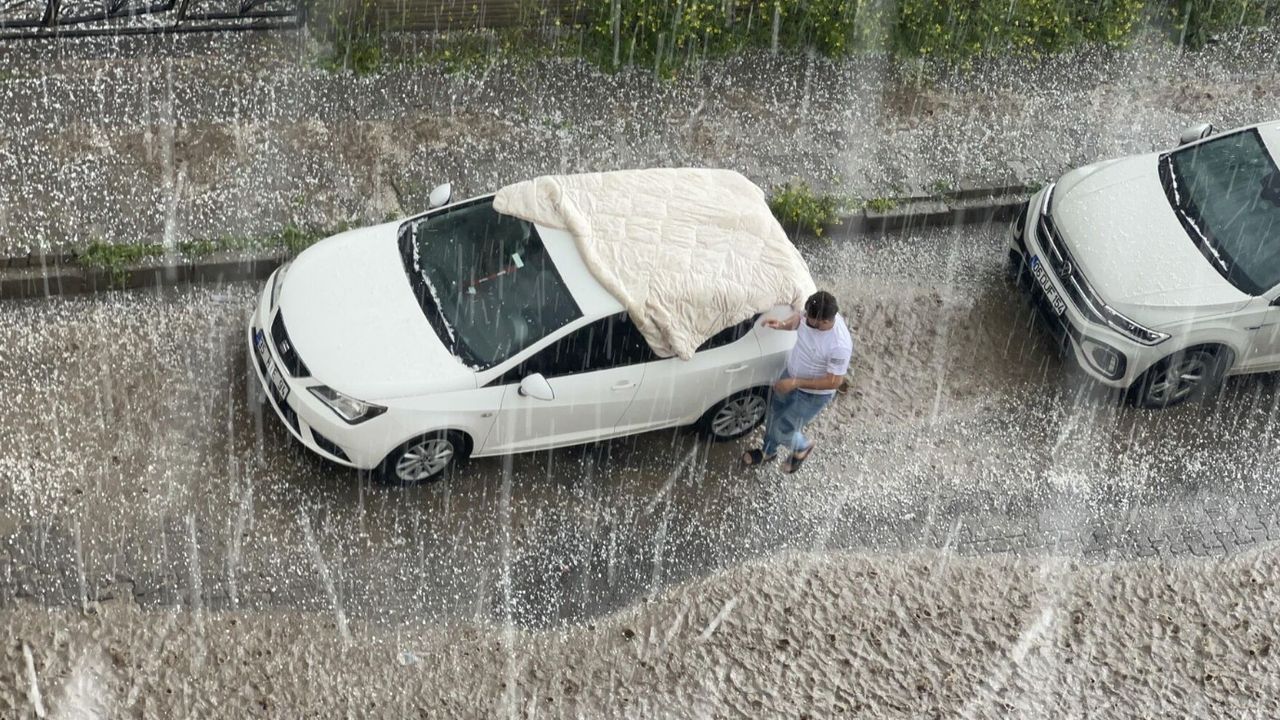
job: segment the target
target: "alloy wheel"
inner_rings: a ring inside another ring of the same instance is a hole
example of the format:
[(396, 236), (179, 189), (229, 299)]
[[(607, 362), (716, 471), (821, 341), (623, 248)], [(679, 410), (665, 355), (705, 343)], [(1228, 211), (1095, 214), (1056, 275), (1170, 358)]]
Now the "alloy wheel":
[(751, 394), (729, 400), (716, 412), (711, 421), (710, 426), (713, 433), (718, 437), (732, 437), (746, 433), (756, 426), (764, 417), (766, 406), (764, 399), (758, 395)]
[(406, 449), (396, 463), (395, 470), (397, 477), (406, 482), (418, 482), (426, 479), (445, 469), (453, 459), (455, 452), (453, 444), (446, 438), (430, 438), (417, 441)]
[(1148, 390), (1148, 399), (1153, 404), (1164, 405), (1179, 402), (1185, 399), (1199, 387), (1208, 374), (1208, 366), (1202, 356), (1195, 355), (1177, 360), (1157, 375)]

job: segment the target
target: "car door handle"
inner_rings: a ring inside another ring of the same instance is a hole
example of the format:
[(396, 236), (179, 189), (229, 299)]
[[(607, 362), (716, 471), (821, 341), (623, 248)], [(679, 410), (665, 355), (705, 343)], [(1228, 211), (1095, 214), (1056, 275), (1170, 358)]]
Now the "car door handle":
[(1244, 329), (1249, 330), (1256, 330), (1260, 329), (1264, 327), (1270, 327), (1276, 323), (1265, 323), (1263, 324), (1247, 327)]
[(632, 388), (636, 386), (636, 382), (626, 381), (615, 383), (611, 388), (616, 391), (628, 389)]
[(723, 371), (727, 374), (731, 374), (740, 372), (749, 368), (748, 364), (740, 364), (726, 369)]

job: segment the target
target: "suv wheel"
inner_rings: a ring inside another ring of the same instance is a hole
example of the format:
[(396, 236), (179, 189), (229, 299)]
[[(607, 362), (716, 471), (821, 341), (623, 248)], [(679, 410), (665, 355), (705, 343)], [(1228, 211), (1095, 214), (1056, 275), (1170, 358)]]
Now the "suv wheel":
[(390, 453), (375, 471), (378, 478), (391, 484), (406, 486), (440, 480), (461, 459), (465, 457), (467, 448), (464, 436), (456, 432), (446, 431), (425, 435), (412, 439)]
[(747, 435), (764, 421), (768, 405), (767, 398), (758, 391), (748, 390), (736, 394), (719, 402), (704, 414), (697, 426), (699, 431), (716, 441), (729, 441)]
[(1169, 407), (1193, 399), (1202, 397), (1215, 391), (1221, 383), (1228, 365), (1228, 354), (1207, 348), (1197, 348), (1178, 352), (1156, 363), (1134, 383), (1130, 391), (1133, 402), (1140, 407), (1157, 409)]

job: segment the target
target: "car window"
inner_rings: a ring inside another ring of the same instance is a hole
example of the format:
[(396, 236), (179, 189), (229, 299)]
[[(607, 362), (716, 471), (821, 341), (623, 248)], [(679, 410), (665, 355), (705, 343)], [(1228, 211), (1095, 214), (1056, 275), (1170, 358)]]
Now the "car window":
[(760, 316), (759, 313), (748, 319), (724, 329), (704, 342), (696, 351), (701, 352), (731, 344), (739, 340), (749, 333)]
[(658, 359), (639, 330), (625, 313), (620, 313), (584, 326), (544, 348), (490, 384), (496, 385), (518, 383), (526, 376), (538, 373), (548, 378), (589, 372), (654, 361)]

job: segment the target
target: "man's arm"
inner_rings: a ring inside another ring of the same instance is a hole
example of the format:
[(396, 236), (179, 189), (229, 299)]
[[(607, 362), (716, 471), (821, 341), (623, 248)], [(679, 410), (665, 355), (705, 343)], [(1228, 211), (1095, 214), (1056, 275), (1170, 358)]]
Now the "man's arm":
[(766, 319), (763, 323), (764, 327), (769, 327), (775, 329), (792, 331), (798, 328), (802, 316), (798, 313), (794, 313), (793, 315), (785, 320)]
[(775, 388), (782, 392), (789, 392), (796, 389), (813, 390), (829, 390), (838, 389), (844, 379), (842, 375), (827, 374), (823, 377), (808, 379), (788, 378), (778, 381)]

